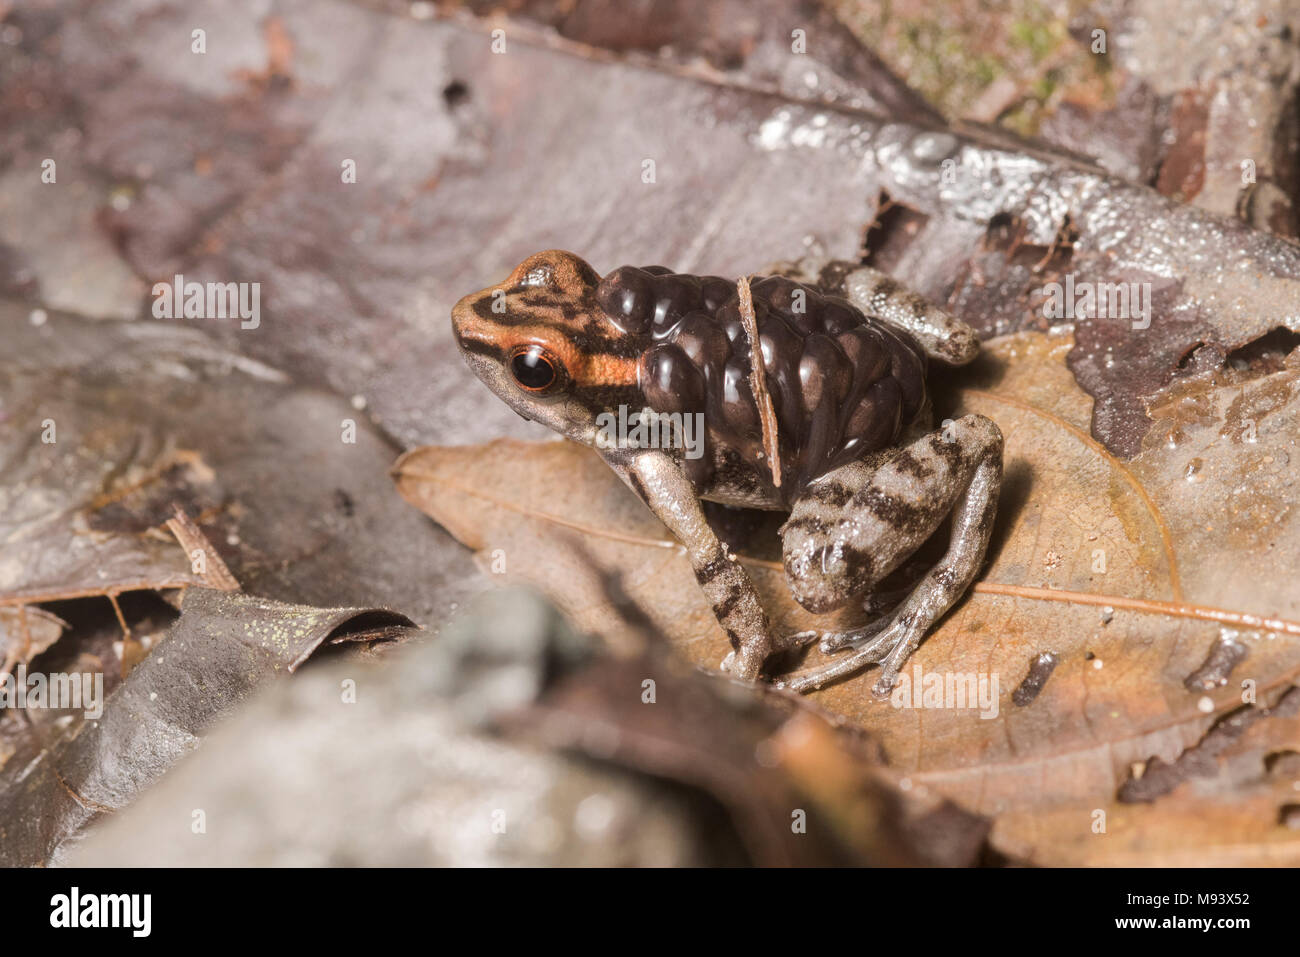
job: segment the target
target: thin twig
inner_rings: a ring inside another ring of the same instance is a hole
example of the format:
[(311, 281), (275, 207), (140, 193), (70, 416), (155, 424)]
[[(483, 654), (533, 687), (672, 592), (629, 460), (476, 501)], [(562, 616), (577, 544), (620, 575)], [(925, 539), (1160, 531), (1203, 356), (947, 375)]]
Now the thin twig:
[(131, 652), (141, 645), (134, 637), (118, 601), (118, 592), (110, 591), (106, 594), (111, 603), (123, 633), (122, 655), (120, 661), (120, 678), (125, 679), (130, 669), (129, 662), (132, 657)]
[(207, 585), (212, 588), (225, 591), (239, 591), (241, 587), (212, 544), (202, 531), (178, 505), (174, 505), (174, 516), (167, 520), (167, 525), (188, 556), (192, 556), (195, 550), (201, 551), (205, 557), (203, 570), (200, 574)]
[(781, 487), (781, 469), (776, 416), (770, 395), (766, 387), (766, 372), (748, 277), (742, 277), (737, 282), (740, 317), (750, 345), (751, 368), (750, 383), (759, 413), (764, 451), (775, 487)]

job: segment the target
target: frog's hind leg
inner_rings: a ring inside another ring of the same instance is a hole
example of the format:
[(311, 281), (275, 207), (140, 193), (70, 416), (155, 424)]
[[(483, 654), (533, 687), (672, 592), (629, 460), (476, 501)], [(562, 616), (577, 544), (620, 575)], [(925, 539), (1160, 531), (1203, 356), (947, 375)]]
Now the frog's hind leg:
[(979, 351), (979, 343), (975, 332), (971, 327), (888, 275), (873, 268), (862, 266), (849, 273), (844, 279), (844, 292), (848, 299), (866, 314), (911, 334), (931, 358), (953, 365), (963, 365), (973, 360)]
[(881, 580), (915, 552), (949, 513), (952, 517), (952, 537), (946, 553), (891, 615), (860, 633), (853, 633), (854, 650), (828, 665), (785, 681), (783, 685), (803, 693), (876, 662), (885, 662), (875, 692), (887, 695), (902, 664), (933, 625), (967, 589), (983, 561), (996, 510), (1002, 470), (1002, 436), (996, 424), (981, 415), (968, 415), (903, 447), (874, 454), (871, 458), (841, 467), (811, 485), (794, 507), (782, 532), (785, 570), (795, 597), (805, 608), (818, 613), (837, 609)]
[(951, 365), (963, 365), (974, 359), (979, 350), (978, 338), (971, 327), (885, 273), (869, 266), (828, 259), (824, 254), (816, 253), (791, 262), (774, 263), (768, 271), (817, 287), (828, 293), (844, 297), (869, 316), (906, 331), (918, 342), (929, 357)]

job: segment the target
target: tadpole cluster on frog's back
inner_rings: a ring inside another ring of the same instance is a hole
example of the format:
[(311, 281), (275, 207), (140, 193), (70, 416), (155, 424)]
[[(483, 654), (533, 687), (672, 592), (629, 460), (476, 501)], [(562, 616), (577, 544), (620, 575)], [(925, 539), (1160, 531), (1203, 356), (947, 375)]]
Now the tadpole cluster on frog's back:
[[(918, 344), (905, 334), (868, 317), (847, 301), (784, 277), (770, 276), (750, 282), (769, 390), (777, 417), (782, 469), (781, 499), (792, 502), (813, 479), (872, 450), (892, 445), (925, 404), (925, 357)], [(766, 474), (759, 412), (750, 385), (750, 348), (740, 315), (736, 284), (720, 277), (675, 274), (661, 265), (642, 268), (623, 266), (604, 277), (595, 293), (599, 306), (626, 334), (645, 338), (639, 377), (648, 406), (660, 412), (704, 413), (707, 447), (702, 459), (684, 462), (691, 480), (705, 493), (718, 468), (729, 470), (728, 456), (739, 456), (754, 475)]]

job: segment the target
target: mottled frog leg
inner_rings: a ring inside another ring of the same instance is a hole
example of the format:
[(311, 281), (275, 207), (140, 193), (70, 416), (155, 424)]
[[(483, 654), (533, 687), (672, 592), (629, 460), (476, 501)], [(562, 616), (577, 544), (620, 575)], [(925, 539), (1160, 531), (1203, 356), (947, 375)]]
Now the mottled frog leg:
[(733, 675), (744, 680), (757, 680), (767, 657), (775, 650), (768, 620), (749, 575), (719, 539), (707, 521), (693, 486), (672, 458), (661, 452), (639, 452), (634, 455), (607, 459), (610, 465), (650, 508), (685, 547), (697, 580), (734, 649), (722, 666)]
[(971, 327), (888, 275), (872, 267), (828, 259), (823, 255), (809, 255), (795, 261), (774, 263), (767, 272), (780, 275), (821, 288), (832, 294), (844, 296), (865, 313), (895, 327), (906, 330), (917, 340), (929, 357), (953, 365), (962, 365), (972, 361), (980, 349), (977, 336)]
[(782, 681), (783, 686), (805, 693), (878, 661), (885, 664), (874, 691), (887, 695), (902, 665), (929, 630), (967, 589), (981, 566), (993, 524), (1002, 474), (1002, 436), (996, 424), (981, 415), (968, 415), (908, 445), (837, 469), (810, 486), (794, 507), (782, 532), (786, 571), (796, 598), (812, 611), (830, 611), (884, 578), (924, 542), (948, 513), (952, 515), (952, 536), (946, 554), (889, 617), (852, 636), (860, 642), (848, 655), (821, 668)]
[(930, 357), (952, 365), (963, 365), (973, 360), (979, 351), (978, 338), (971, 327), (888, 275), (868, 266), (862, 266), (849, 273), (843, 281), (846, 297), (866, 314), (910, 333)]

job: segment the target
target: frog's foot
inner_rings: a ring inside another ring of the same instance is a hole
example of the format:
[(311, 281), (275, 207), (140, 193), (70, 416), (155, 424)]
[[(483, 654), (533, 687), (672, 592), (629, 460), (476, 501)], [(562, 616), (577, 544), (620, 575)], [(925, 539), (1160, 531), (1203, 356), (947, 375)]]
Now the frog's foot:
[(726, 655), (718, 667), (725, 674), (742, 681), (752, 681), (757, 680), (761, 663), (756, 667), (751, 657), (747, 656), (740, 652), (733, 650)]
[[(853, 642), (867, 641), (848, 654), (824, 666), (779, 682), (778, 686), (802, 693), (817, 690), (835, 679), (851, 675), (868, 665), (883, 661), (884, 667), (872, 693), (879, 697), (887, 697), (895, 683), (899, 669), (919, 644), (926, 630), (911, 616), (899, 614), (844, 634), (854, 635)], [(845, 642), (834, 647), (846, 647), (851, 643)]]
[[(813, 630), (808, 630), (774, 638), (770, 651), (764, 657), (802, 648), (816, 640), (823, 633)], [(746, 665), (742, 655), (733, 650), (726, 655), (719, 667), (725, 673), (750, 680), (749, 674), (752, 669), (752, 664)]]
[(824, 654), (830, 654), (859, 644), (876, 635), (889, 625), (891, 619), (887, 615), (879, 618), (861, 627), (840, 632), (826, 632), (822, 633), (818, 649)]
[(815, 641), (820, 637), (824, 640), (825, 634), (815, 630), (807, 630), (779, 637), (775, 640), (773, 651), (777, 653), (800, 649)]

